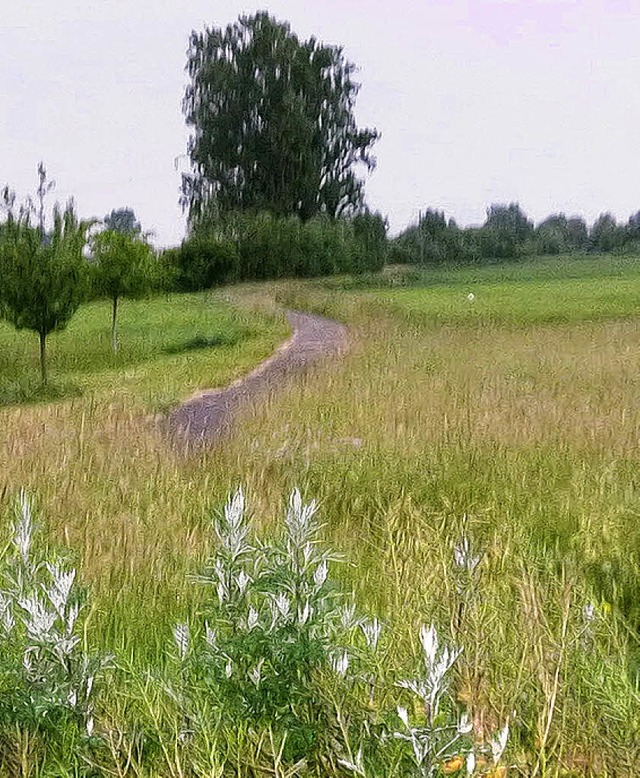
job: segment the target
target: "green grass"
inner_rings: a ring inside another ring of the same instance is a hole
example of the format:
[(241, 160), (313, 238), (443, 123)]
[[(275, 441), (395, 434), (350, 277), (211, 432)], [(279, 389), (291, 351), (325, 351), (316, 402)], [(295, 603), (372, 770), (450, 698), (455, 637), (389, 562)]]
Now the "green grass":
[(420, 269), (406, 268), (359, 280), (327, 281), (327, 288), (363, 293), (374, 292), (371, 299), (418, 322), (437, 326), (465, 324), (476, 326), (496, 324), (526, 327), (533, 324), (550, 323), (572, 323), (636, 317), (640, 311), (640, 259), (635, 257), (567, 257), (540, 258), (534, 261), (475, 267), (439, 267)]
[[(186, 775), (196, 768), (176, 730), (140, 711), (146, 667), (162, 667), (171, 675), (171, 629), (176, 621), (200, 619), (205, 593), (191, 580), (215, 545), (208, 518), (240, 483), (245, 486), (259, 534), (271, 532), (282, 514), (283, 502), (293, 485), (319, 501), (324, 541), (345, 554), (332, 571), (342, 585), (354, 590), (361, 611), (384, 620), (388, 642), (380, 669), (382, 699), (394, 700), (398, 673), (418, 658), (417, 627), (434, 620), (447, 639), (465, 647), (451, 690), (458, 703), (471, 711), (478, 738), (488, 738), (515, 710), (508, 752), (514, 775), (575, 776), (635, 776), (640, 762), (640, 531), (640, 405), (640, 276), (634, 259), (586, 259), (479, 269), (445, 269), (424, 285), (395, 289), (378, 280), (277, 284), (229, 290), (230, 299), (246, 308), (239, 318), (257, 329), (270, 321), (268, 352), (283, 324), (255, 311), (256, 296), (331, 315), (349, 323), (353, 344), (346, 358), (292, 381), (282, 392), (247, 412), (231, 439), (213, 450), (187, 457), (170, 448), (141, 411), (148, 399), (174, 396), (187, 364), (196, 385), (210, 356), (197, 339), (215, 337), (207, 327), (184, 334), (184, 354), (159, 354), (125, 368), (87, 371), (85, 396), (66, 401), (0, 410), (0, 482), (5, 529), (10, 520), (10, 498), (24, 485), (37, 497), (37, 514), (53, 542), (71, 549), (93, 600), (87, 639), (93, 647), (114, 652), (125, 669), (102, 701), (107, 720), (143, 721), (149, 742), (164, 738)], [(464, 531), (482, 553), (477, 590), (463, 597), (452, 549)], [(243, 776), (274, 774), (245, 766), (269, 749), (264, 738), (233, 741), (227, 753)], [(158, 757), (155, 774), (180, 775), (180, 770)], [(171, 360), (179, 360), (165, 390), (157, 389)], [(221, 376), (240, 368), (225, 355)], [(594, 604), (595, 621), (586, 625), (583, 608)], [(126, 386), (130, 402), (117, 401)], [(237, 354), (251, 340), (230, 347)], [(160, 701), (161, 684), (150, 686)], [(83, 371), (68, 375), (81, 383)]]
[(135, 301), (123, 300), (120, 305), (118, 324), (120, 349), (114, 354), (110, 341), (110, 303), (106, 300), (82, 306), (66, 330), (50, 335), (48, 346), (48, 360), (52, 383), (45, 388), (39, 385), (37, 336), (29, 331), (16, 332), (10, 325), (0, 322), (0, 406), (20, 402), (44, 401), (89, 394), (114, 393), (154, 409), (167, 407), (196, 390), (225, 383), (264, 358), (287, 333), (286, 324), (282, 318), (256, 312), (248, 316), (226, 302), (221, 294), (209, 293), (155, 298)]

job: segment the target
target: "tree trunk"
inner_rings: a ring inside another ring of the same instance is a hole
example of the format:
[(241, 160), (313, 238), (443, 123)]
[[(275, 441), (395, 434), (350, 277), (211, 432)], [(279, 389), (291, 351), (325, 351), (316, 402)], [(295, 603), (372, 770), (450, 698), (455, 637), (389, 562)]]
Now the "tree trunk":
[(40, 345), (40, 361), (41, 377), (42, 385), (46, 385), (48, 380), (47, 374), (46, 355), (46, 341), (47, 333), (42, 331), (39, 333)]
[(112, 348), (114, 353), (118, 351), (117, 333), (116, 329), (117, 311), (118, 298), (119, 297), (115, 296), (112, 301), (112, 327), (111, 334)]

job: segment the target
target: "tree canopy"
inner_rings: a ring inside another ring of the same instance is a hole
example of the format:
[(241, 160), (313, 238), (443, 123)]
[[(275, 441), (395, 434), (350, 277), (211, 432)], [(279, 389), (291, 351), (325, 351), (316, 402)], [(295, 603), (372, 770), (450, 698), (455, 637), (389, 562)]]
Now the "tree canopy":
[(148, 292), (152, 284), (152, 254), (150, 246), (139, 233), (139, 225), (137, 231), (108, 229), (95, 235), (91, 242), (93, 260), (92, 273), (96, 291), (108, 297), (112, 302), (112, 347), (115, 352), (118, 348), (116, 327), (118, 302), (121, 297), (138, 297)]
[(374, 129), (358, 129), (353, 111), (359, 86), (353, 79), (355, 66), (344, 58), (342, 48), (321, 44), (313, 37), (302, 43), (286, 23), (278, 21), (264, 11), (251, 16), (244, 16), (224, 29), (206, 28), (204, 32), (193, 32), (189, 41), (187, 71), (190, 78), (183, 104), (187, 125), (192, 128), (188, 149), (193, 171), (183, 177), (183, 204), (188, 210), (191, 224), (212, 209), (216, 215), (235, 210), (265, 210), (281, 216), (296, 215), (306, 220), (321, 212), (333, 217), (358, 210), (363, 205), (363, 181), (358, 176), (358, 165), (372, 171), (376, 163), (369, 151), (379, 135)]
[(46, 339), (51, 332), (64, 329), (82, 301), (85, 289), (86, 264), (83, 254), (89, 222), (78, 221), (71, 201), (63, 212), (56, 204), (53, 216), (53, 229), (48, 233), (43, 232), (44, 218), (41, 209), (38, 218), (40, 224), (37, 229), (30, 224), (28, 211), (23, 211), (17, 219), (12, 214), (6, 224), (0, 250), (1, 305), (3, 316), (18, 329), (29, 329), (38, 333), (40, 340), (41, 375), (43, 383), (47, 381), (46, 358)]

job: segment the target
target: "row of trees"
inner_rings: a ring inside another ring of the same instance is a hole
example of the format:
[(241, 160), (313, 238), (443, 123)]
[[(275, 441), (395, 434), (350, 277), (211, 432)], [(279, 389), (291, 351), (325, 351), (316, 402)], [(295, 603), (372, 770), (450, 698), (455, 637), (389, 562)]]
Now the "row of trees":
[(129, 208), (114, 211), (101, 222), (94, 220), (79, 220), (72, 200), (63, 209), (57, 202), (53, 208), (51, 226), (47, 229), (45, 197), (54, 187), (42, 162), (38, 168), (39, 183), (36, 200), (30, 198), (17, 207), (15, 194), (7, 186), (2, 192), (2, 204), (5, 218), (0, 225), (0, 316), (17, 328), (33, 330), (39, 336), (41, 377), (43, 384), (47, 383), (46, 340), (51, 333), (65, 328), (83, 301), (97, 295), (109, 297), (112, 302), (112, 347), (117, 350), (117, 312), (119, 300), (124, 296), (136, 296), (144, 293), (152, 285), (154, 277), (153, 252)]
[(459, 228), (453, 219), (448, 220), (443, 212), (430, 209), (420, 216), (418, 223), (408, 228), (395, 239), (391, 249), (392, 261), (419, 264), (435, 264), (445, 262), (478, 262), (497, 259), (512, 259), (525, 256), (594, 252), (617, 252), (640, 253), (640, 212), (632, 215), (626, 224), (619, 224), (610, 213), (601, 214), (590, 229), (583, 218), (552, 214), (536, 226), (516, 202), (506, 205), (494, 204), (488, 209), (485, 223), (480, 227)]
[(373, 272), (382, 268), (387, 260), (387, 221), (379, 214), (364, 210), (354, 215), (333, 220), (325, 216), (316, 216), (304, 222), (298, 216), (280, 217), (268, 211), (256, 213), (238, 212), (195, 230), (180, 248), (166, 251), (163, 256), (172, 287), (183, 291), (205, 289), (217, 284), (248, 280), (262, 280), (289, 277), (314, 277), (339, 273)]

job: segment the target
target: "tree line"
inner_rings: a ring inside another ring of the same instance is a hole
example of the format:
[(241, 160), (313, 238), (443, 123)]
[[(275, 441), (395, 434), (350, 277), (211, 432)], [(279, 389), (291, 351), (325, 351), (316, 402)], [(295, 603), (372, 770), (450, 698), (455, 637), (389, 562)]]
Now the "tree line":
[(640, 211), (631, 216), (627, 223), (619, 224), (611, 213), (602, 213), (590, 228), (583, 218), (576, 216), (568, 217), (562, 213), (550, 215), (536, 226), (517, 203), (490, 205), (485, 222), (481, 227), (459, 228), (454, 219), (447, 219), (445, 213), (436, 209), (427, 209), (419, 218), (418, 223), (410, 226), (393, 240), (390, 251), (390, 262), (416, 264), (466, 263), (508, 260), (539, 255), (556, 255), (572, 253), (618, 253), (640, 254)]

